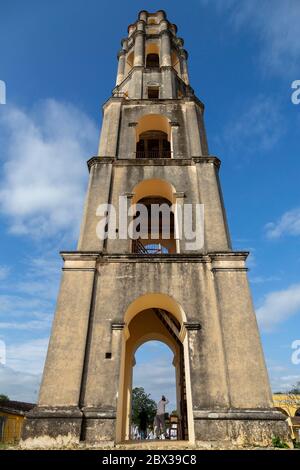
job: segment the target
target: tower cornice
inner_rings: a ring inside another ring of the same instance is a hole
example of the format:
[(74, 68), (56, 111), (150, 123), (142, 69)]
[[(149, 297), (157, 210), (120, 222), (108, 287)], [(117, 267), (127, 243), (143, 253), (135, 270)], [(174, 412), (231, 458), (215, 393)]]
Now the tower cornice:
[(215, 165), (219, 169), (221, 165), (221, 161), (218, 157), (214, 156), (201, 156), (199, 157), (192, 157), (194, 163), (201, 163), (199, 164), (207, 163)]
[[(185, 262), (209, 263), (213, 264), (212, 271), (225, 270), (247, 270), (243, 265), (249, 254), (249, 251), (226, 251), (204, 252), (200, 253), (196, 252), (187, 253), (159, 254), (152, 254), (148, 255), (136, 253), (105, 253), (99, 250), (100, 251), (65, 251), (59, 252), (64, 261), (80, 261), (107, 262), (121, 263), (123, 262), (158, 263), (156, 262), (163, 263), (176, 262), (180, 263)], [(222, 262), (223, 266), (214, 266), (216, 262)], [(227, 266), (223, 264), (227, 262)]]
[[(111, 102), (115, 102), (119, 101), (125, 105), (130, 105), (145, 104), (152, 100), (148, 98), (143, 99), (141, 98), (136, 99), (132, 98), (129, 99), (123, 96), (112, 95), (102, 106), (104, 110)], [(192, 101), (196, 103), (200, 107), (203, 112), (205, 108), (204, 103), (198, 98), (194, 95), (187, 96), (180, 98), (173, 98), (159, 99), (155, 100), (160, 104), (177, 103), (191, 102)]]
[(131, 158), (119, 158), (115, 157), (95, 156), (91, 157), (87, 162), (89, 172), (94, 165), (111, 164), (118, 167), (125, 166), (189, 166), (197, 164), (211, 164), (215, 165), (218, 170), (220, 168), (221, 162), (219, 158), (215, 156), (206, 155), (208, 156), (201, 156), (185, 158), (158, 158), (154, 159), (144, 158), (139, 159)]

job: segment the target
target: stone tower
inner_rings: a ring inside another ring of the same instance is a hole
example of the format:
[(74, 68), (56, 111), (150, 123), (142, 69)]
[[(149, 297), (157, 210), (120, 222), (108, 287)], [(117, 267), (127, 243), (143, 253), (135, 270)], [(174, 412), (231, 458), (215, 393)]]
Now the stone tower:
[[(56, 312), (37, 406), (28, 416), (22, 438), (31, 444), (63, 442), (120, 442), (130, 439), (132, 372), (135, 350), (147, 340), (162, 340), (174, 353), (180, 440), (269, 444), (272, 435), (286, 436), (286, 427), (283, 415), (272, 408), (272, 398), (244, 263), (249, 253), (232, 251), (218, 174), (221, 160), (209, 154), (203, 118), (204, 106), (190, 86), (187, 62), (188, 55), (174, 25), (169, 22), (164, 11), (153, 13), (141, 11), (136, 22), (130, 26), (119, 53), (116, 85), (111, 96), (103, 106), (103, 121), (98, 154), (88, 161), (90, 177), (77, 252), (62, 252), (64, 265)], [(171, 207), (169, 239), (163, 239), (160, 223), (154, 238), (147, 232), (132, 241), (119, 224), (119, 216), (129, 207), (129, 219), (134, 223), (136, 203), (143, 203), (147, 210), (155, 203), (163, 203)], [(178, 216), (187, 204), (204, 206), (204, 242), (195, 249), (178, 236)], [(99, 206), (108, 203), (116, 207), (117, 225), (113, 226), (111, 217), (105, 227), (109, 237), (99, 237)]]

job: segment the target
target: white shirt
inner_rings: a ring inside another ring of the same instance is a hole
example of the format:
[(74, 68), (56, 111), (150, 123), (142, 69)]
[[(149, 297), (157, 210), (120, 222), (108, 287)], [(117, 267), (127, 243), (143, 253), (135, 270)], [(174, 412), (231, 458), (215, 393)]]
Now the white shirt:
[(157, 405), (157, 415), (161, 415), (165, 414), (165, 409), (166, 405), (170, 402), (166, 399), (164, 402), (164, 400), (160, 400)]

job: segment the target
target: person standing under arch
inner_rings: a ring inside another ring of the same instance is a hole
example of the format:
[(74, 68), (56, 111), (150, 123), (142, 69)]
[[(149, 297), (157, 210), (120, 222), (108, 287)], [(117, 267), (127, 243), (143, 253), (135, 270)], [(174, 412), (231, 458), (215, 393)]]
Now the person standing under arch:
[(158, 438), (164, 436), (165, 430), (165, 410), (166, 406), (169, 402), (163, 394), (161, 399), (157, 404), (157, 412), (155, 417), (156, 431), (156, 437)]

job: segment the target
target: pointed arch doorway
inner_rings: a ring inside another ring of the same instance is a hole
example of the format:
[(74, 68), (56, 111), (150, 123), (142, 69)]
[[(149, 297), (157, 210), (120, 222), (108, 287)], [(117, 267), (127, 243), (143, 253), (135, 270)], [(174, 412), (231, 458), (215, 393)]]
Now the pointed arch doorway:
[(161, 341), (171, 348), (174, 355), (173, 363), (176, 373), (176, 390), (178, 421), (178, 430), (177, 439), (193, 441), (194, 437), (191, 396), (189, 367), (187, 337), (181, 310), (174, 300), (164, 294), (148, 294), (141, 297), (131, 304), (125, 315), (125, 324), (123, 338), (120, 379), (118, 399), (117, 416), (116, 441), (123, 442), (131, 439), (132, 391), (132, 382), (135, 352), (145, 341), (156, 340)]

